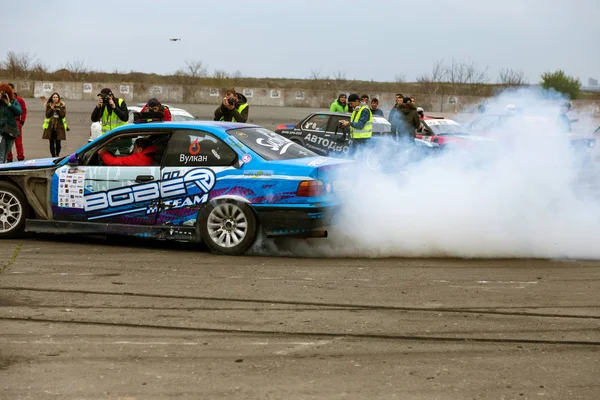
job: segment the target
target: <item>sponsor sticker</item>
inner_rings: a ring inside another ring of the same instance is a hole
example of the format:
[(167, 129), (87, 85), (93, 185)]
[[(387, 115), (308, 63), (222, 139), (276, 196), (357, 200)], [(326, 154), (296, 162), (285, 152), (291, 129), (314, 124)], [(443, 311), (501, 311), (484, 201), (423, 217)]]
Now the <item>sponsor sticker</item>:
[(242, 157), (242, 161), (245, 163), (247, 163), (251, 161), (252, 160), (252, 156), (248, 154), (246, 154)]

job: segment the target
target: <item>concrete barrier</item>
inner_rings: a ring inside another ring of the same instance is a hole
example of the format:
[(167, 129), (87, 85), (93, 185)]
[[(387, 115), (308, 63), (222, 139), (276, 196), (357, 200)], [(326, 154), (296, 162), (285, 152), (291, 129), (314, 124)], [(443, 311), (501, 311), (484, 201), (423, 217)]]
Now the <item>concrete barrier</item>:
[[(162, 102), (173, 104), (181, 103), (190, 104), (216, 104), (225, 93), (226, 88), (183, 85), (172, 85), (128, 83), (68, 82), (40, 81), (14, 81), (17, 90), (22, 97), (48, 98), (53, 92), (58, 92), (65, 100), (95, 100), (100, 90), (106, 87), (110, 88), (117, 97), (122, 98), (130, 104), (145, 103), (149, 98), (156, 97)], [(249, 104), (257, 106), (326, 108), (344, 91), (320, 90), (235, 87), (247, 97)], [(478, 105), (489, 98), (470, 96), (417, 94), (409, 93), (417, 98), (417, 104), (429, 112), (445, 112), (454, 113), (467, 110), (476, 110)], [(380, 102), (380, 108), (387, 111), (395, 104), (395, 93), (363, 93), (358, 95), (367, 94), (371, 99), (377, 97)], [(576, 109), (590, 110), (593, 114), (598, 115), (599, 109), (598, 102), (593, 100), (577, 100), (572, 103)], [(347, 96), (351, 92), (346, 91)]]

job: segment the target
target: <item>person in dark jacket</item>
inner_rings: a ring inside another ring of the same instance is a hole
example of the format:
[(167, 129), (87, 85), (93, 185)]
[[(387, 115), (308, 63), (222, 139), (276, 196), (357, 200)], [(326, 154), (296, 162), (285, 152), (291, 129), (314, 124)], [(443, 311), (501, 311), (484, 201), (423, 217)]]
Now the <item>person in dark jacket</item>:
[(10, 152), (15, 140), (16, 139), (7, 133), (4, 134), (5, 126), (10, 126), (6, 129), (19, 132), (17, 124), (16, 118), (22, 114), (22, 110), (20, 104), (16, 99), (13, 89), (7, 84), (0, 84), (0, 163), (5, 163), (7, 155)]
[(415, 131), (420, 128), (421, 122), (415, 105), (414, 105), (409, 97), (405, 97), (402, 102), (398, 107), (399, 112), (394, 117), (394, 122), (390, 121), (395, 129), (392, 133), (394, 133), (397, 140), (405, 144), (410, 145), (414, 144)]
[[(14, 85), (11, 83), (7, 84), (12, 88), (16, 99), (20, 105), (22, 110), (22, 114), (16, 118), (17, 124), (20, 132), (20, 136), (16, 139), (14, 144), (16, 149), (17, 156), (17, 160), (22, 161), (25, 159), (24, 154), (24, 150), (22, 142), (23, 138), (22, 133), (22, 128), (26, 120), (27, 114), (27, 108), (26, 103), (22, 97), (14, 90)], [(13, 162), (13, 156), (12, 151), (9, 151), (7, 158), (7, 162)]]
[(110, 88), (105, 88), (97, 95), (98, 99), (97, 104), (91, 115), (92, 122), (101, 122), (102, 128), (102, 135), (117, 127), (127, 124), (129, 117), (129, 113), (125, 100), (115, 97)]
[(377, 98), (373, 98), (371, 101), (371, 109), (370, 107), (373, 116), (377, 116), (384, 117), (383, 111), (380, 109), (379, 108), (379, 101)]
[(397, 115), (396, 115), (399, 111), (398, 106), (403, 103), (402, 102), (404, 97), (401, 93), (397, 93), (395, 96), (395, 103), (390, 112), (388, 116), (388, 122), (389, 120), (391, 124), (392, 122), (392, 133), (395, 130), (392, 121), (397, 119)]
[(214, 116), (215, 116), (214, 120), (216, 121), (247, 122), (249, 114), (249, 106), (246, 98), (243, 94), (234, 92), (236, 90), (227, 90), (226, 94), (220, 106), (215, 111)]

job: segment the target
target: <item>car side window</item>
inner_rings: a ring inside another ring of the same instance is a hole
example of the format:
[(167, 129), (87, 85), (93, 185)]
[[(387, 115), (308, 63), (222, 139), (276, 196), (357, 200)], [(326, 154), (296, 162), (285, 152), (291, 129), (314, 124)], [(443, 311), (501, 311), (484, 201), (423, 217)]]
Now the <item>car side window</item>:
[(204, 131), (196, 130), (179, 130), (174, 133), (171, 139), (163, 165), (166, 166), (232, 166), (237, 160), (237, 153), (228, 145), (216, 136)]
[(344, 120), (350, 120), (350, 116), (345, 117), (343, 116), (335, 116), (335, 115), (330, 117), (329, 126), (328, 124), (327, 130), (328, 132), (335, 133), (337, 128), (337, 133), (342, 133), (343, 129), (338, 127), (339, 121)]
[(103, 148), (112, 155), (117, 157), (127, 156), (132, 154), (135, 142), (138, 139), (144, 138), (150, 140), (155, 148), (155, 150), (147, 154), (154, 159), (154, 164), (159, 165), (164, 154), (169, 138), (170, 133), (162, 132), (147, 132), (139, 131), (134, 133), (124, 133), (118, 136), (110, 138), (102, 142), (97, 146), (85, 152), (81, 158), (83, 165), (94, 166), (99, 166), (104, 165), (97, 153)]
[(324, 131), (327, 129), (327, 125), (329, 121), (329, 116), (324, 114), (315, 114), (303, 123), (301, 127), (304, 130), (320, 131)]
[(471, 124), (471, 129), (476, 130), (485, 130), (494, 128), (496, 124), (497, 124), (499, 120), (499, 116), (485, 116), (475, 121)]

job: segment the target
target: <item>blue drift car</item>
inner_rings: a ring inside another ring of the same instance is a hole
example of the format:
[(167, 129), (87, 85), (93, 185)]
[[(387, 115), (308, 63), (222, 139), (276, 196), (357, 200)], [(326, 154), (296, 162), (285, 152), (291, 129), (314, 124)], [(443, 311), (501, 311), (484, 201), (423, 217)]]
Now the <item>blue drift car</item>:
[[(351, 164), (347, 161), (320, 156), (277, 134), (259, 126), (248, 124), (198, 121), (194, 122), (162, 122), (127, 125), (109, 132), (65, 158), (38, 159), (0, 165), (0, 238), (12, 238), (26, 230), (31, 232), (93, 234), (115, 234), (160, 239), (203, 241), (214, 251), (225, 254), (241, 254), (251, 246), (261, 232), (267, 236), (326, 237), (325, 227), (330, 225), (332, 212), (336, 207), (336, 189), (343, 186), (336, 181)], [(146, 138), (152, 141), (156, 150), (150, 154), (155, 161), (151, 166), (104, 166), (98, 151), (104, 148), (117, 157), (130, 154), (137, 138)]]

